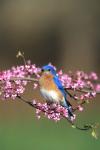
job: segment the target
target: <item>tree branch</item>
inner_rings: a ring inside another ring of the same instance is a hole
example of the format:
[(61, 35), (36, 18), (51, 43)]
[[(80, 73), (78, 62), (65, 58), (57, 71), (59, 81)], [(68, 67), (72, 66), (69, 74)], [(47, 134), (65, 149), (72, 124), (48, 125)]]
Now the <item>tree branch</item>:
[[(82, 127), (80, 127), (74, 124), (70, 119), (66, 117), (62, 114), (61, 114), (63, 118), (67, 119), (67, 120), (71, 125), (72, 127), (78, 129), (79, 130), (86, 131), (92, 129), (92, 126), (90, 125), (85, 125)], [(45, 113), (47, 112), (47, 111), (43, 109), (41, 110), (39, 106), (36, 105), (38, 104), (33, 104), (33, 103), (24, 99), (20, 96), (17, 96), (20, 100), (32, 107), (36, 109), (38, 109)], [(52, 110), (56, 113), (60, 113), (54, 109), (50, 109)], [(51, 114), (51, 113), (50, 112), (50, 114)]]
[[(75, 89), (74, 91), (84, 93), (91, 93), (95, 91), (89, 89), (88, 90), (84, 89), (83, 89)], [(68, 93), (68, 89), (69, 90), (73, 91), (74, 90), (70, 88), (65, 88), (65, 89)], [(100, 92), (96, 92), (95, 90), (96, 94), (100, 94)], [(72, 96), (71, 95), (71, 97), (72, 97)]]
[(11, 81), (22, 80), (33, 81), (37, 81), (38, 83), (38, 79), (34, 78), (26, 77), (13, 77), (10, 79)]

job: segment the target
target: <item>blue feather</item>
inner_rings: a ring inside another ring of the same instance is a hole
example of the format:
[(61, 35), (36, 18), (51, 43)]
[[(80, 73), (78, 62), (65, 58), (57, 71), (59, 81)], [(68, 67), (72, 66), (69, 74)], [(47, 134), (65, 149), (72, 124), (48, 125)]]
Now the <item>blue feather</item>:
[(59, 76), (54, 76), (54, 78), (53, 78), (55, 83), (60, 91), (61, 91), (64, 97), (66, 98), (66, 93), (63, 87), (61, 82), (58, 77)]

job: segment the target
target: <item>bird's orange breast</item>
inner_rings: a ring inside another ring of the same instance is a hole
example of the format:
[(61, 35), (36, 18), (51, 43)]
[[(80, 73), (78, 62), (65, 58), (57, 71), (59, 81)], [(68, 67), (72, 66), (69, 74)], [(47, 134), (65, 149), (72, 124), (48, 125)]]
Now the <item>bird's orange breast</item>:
[(39, 81), (40, 89), (44, 89), (50, 91), (51, 91), (51, 90), (56, 92), (60, 100), (61, 100), (63, 99), (63, 95), (59, 89), (58, 88), (53, 79), (53, 75), (51, 74), (44, 74), (40, 77)]

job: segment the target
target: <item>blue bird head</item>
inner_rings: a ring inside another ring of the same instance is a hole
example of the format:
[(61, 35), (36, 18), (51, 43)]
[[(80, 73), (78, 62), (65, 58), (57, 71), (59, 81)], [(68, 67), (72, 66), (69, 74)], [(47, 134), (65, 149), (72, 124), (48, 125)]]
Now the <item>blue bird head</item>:
[(49, 65), (44, 65), (46, 66), (43, 66), (41, 71), (43, 72), (47, 71), (51, 73), (51, 74), (55, 76), (56, 74), (55, 68), (53, 66)]

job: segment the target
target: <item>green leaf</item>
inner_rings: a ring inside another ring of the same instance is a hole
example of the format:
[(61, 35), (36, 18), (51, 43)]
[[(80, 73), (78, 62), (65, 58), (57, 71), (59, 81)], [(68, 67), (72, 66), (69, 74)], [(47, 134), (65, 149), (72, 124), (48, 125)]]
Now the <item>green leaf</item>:
[(96, 139), (98, 139), (96, 131), (93, 129), (91, 135)]
[(72, 125), (72, 128), (76, 128), (76, 126), (74, 125)]

